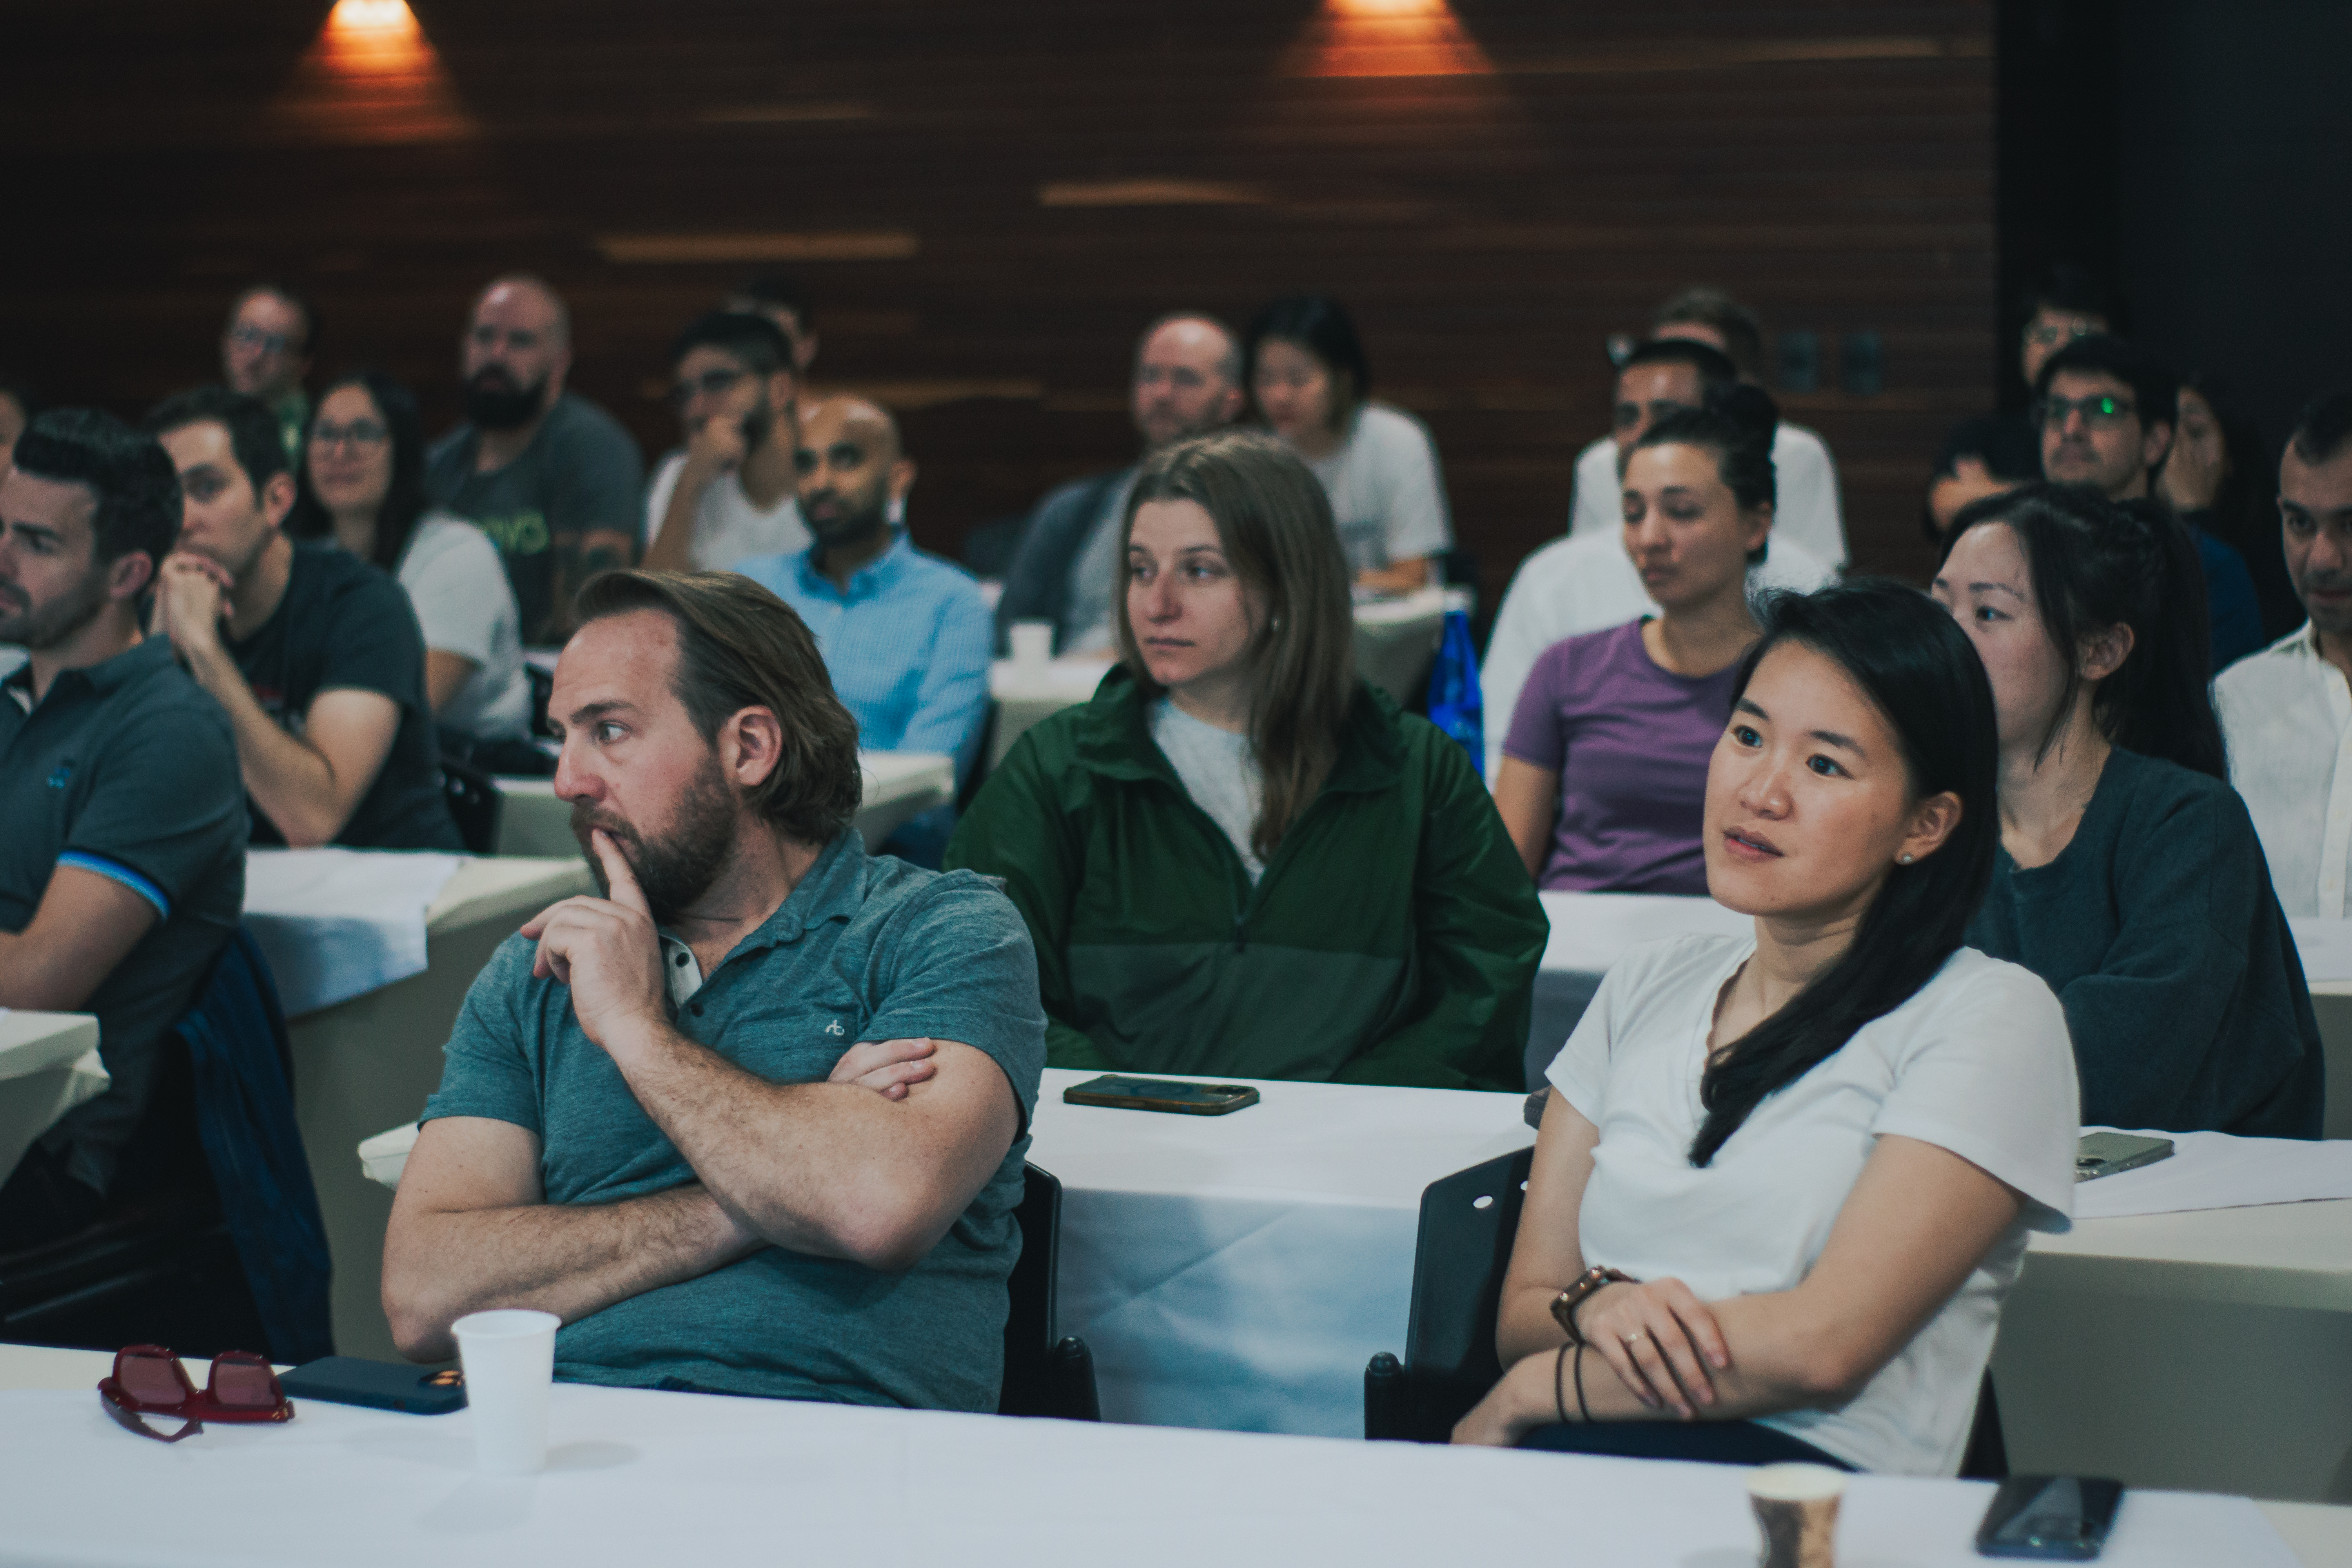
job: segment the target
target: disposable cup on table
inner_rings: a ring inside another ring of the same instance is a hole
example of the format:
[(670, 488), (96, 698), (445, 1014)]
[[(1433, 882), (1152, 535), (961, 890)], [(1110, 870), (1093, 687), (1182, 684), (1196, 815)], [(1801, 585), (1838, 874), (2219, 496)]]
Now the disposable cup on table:
[(1025, 671), (1041, 670), (1050, 662), (1055, 628), (1054, 621), (1041, 620), (1015, 620), (1008, 629), (1012, 659), (1015, 667)]
[(1834, 1568), (1834, 1541), (1840, 1507), (1848, 1477), (1829, 1466), (1801, 1463), (1780, 1463), (1760, 1467), (1750, 1473), (1748, 1489), (1764, 1542), (1759, 1568)]
[(488, 1474), (515, 1476), (535, 1474), (545, 1468), (554, 1339), (562, 1320), (551, 1313), (527, 1310), (496, 1310), (461, 1316), (452, 1326), (460, 1353), (467, 1402), (476, 1439), (478, 1467)]

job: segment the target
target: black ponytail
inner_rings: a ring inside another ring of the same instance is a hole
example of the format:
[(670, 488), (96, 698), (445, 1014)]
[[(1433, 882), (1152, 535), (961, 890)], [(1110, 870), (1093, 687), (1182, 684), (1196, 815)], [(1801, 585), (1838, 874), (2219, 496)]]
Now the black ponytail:
[(2113, 626), (2129, 626), (2135, 642), (2122, 666), (2098, 684), (2092, 700), (2093, 719), (2113, 744), (2226, 781), (2225, 746), (2211, 699), (2210, 618), (2202, 568), (2187, 525), (2159, 501), (2137, 500), (2117, 503), (2087, 488), (2039, 483), (1972, 502), (1956, 516), (1945, 537), (1944, 558), (1969, 529), (1993, 521), (2010, 525), (2026, 556), (2042, 626), (2065, 664), (2065, 686), (2042, 752), (2054, 743), (2081, 687), (2080, 650), (2084, 639)]
[(1840, 667), (1877, 710), (1897, 739), (1914, 800), (1950, 792), (1961, 802), (1960, 822), (1939, 847), (1913, 864), (1894, 866), (1866, 910), (1845, 953), (1789, 1003), (1721, 1052), (1704, 1071), (1699, 1094), (1706, 1114), (1689, 1152), (1694, 1166), (1706, 1167), (1759, 1104), (1835, 1054), (1864, 1026), (1903, 1005), (1933, 978), (1958, 947), (1991, 880), (1998, 841), (1997, 787), (1999, 745), (1991, 689), (1972, 646), (1948, 612), (1911, 587), (1884, 580), (1855, 578), (1809, 595), (1768, 594), (1759, 606), (1764, 634), (1742, 659), (1734, 682), (1735, 703), (1766, 655), (1784, 642), (1805, 647)]

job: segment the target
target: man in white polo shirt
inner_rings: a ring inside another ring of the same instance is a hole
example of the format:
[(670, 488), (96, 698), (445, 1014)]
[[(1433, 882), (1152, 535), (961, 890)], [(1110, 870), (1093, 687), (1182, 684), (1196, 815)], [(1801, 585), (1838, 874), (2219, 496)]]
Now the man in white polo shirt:
[(642, 564), (648, 570), (725, 571), (749, 557), (804, 550), (813, 542), (796, 501), (797, 363), (783, 331), (765, 315), (721, 310), (700, 316), (682, 331), (672, 344), (673, 399), (687, 445), (663, 460), (646, 490)]
[(2345, 918), (2348, 861), (2352, 863), (2352, 386), (2318, 396), (2304, 409), (2282, 458), (2280, 486), (2284, 551), (2291, 578), (2310, 618), (2298, 631), (2222, 671), (2214, 688), (2234, 783), (2245, 800), (2267, 857), (2278, 899), (2287, 915)]
[[(1775, 528), (1781, 541), (1794, 543), (1824, 567), (1843, 567), (1848, 558), (1838, 479), (1828, 447), (1815, 431), (1783, 420), (1777, 428), (1773, 451), (1779, 494)], [(1685, 340), (1711, 347), (1727, 356), (1742, 381), (1762, 384), (1763, 339), (1756, 316), (1720, 289), (1703, 287), (1687, 289), (1667, 300), (1654, 317), (1651, 342)], [(1612, 533), (1621, 526), (1617, 464), (1640, 430), (1625, 435), (1625, 413), (1619, 407), (1616, 433), (1591, 443), (1577, 458), (1570, 534)]]

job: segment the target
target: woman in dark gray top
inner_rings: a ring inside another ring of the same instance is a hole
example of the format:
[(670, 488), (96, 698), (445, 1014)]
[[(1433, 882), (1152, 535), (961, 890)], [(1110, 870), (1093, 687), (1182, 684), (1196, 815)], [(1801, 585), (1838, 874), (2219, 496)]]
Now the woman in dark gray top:
[(2168, 510), (2116, 505), (2081, 489), (2038, 484), (1970, 504), (1955, 518), (1933, 592), (1969, 634), (1991, 679), (2000, 734), (2000, 848), (1990, 893), (1968, 931), (1970, 946), (2033, 969), (2061, 997), (2077, 1058), (2085, 1124), (2319, 1138), (2324, 1100), (2322, 1046), (2303, 973), (2244, 804), (2226, 782), (2221, 738), (2210, 700), (2202, 580), (2187, 531)]

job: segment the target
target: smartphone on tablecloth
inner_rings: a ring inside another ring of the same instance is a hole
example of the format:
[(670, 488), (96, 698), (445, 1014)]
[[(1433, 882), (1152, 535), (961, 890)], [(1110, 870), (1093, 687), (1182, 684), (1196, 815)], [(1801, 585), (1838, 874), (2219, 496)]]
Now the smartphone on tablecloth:
[(342, 1356), (329, 1356), (304, 1364), (279, 1377), (280, 1387), (289, 1396), (421, 1415), (445, 1414), (466, 1407), (462, 1373), (455, 1367), (437, 1369)]
[(1066, 1089), (1063, 1097), (1066, 1103), (1140, 1110), (1195, 1115), (1222, 1115), (1259, 1101), (1258, 1089), (1248, 1085), (1196, 1083), (1175, 1080), (1105, 1075)]
[(2124, 1488), (2115, 1479), (2029, 1475), (2010, 1477), (2000, 1483), (1976, 1536), (1977, 1550), (1981, 1555), (2085, 1562), (2097, 1557), (2113, 1525)]
[(2176, 1152), (2173, 1140), (2104, 1131), (2083, 1134), (2079, 1140), (2074, 1178), (2078, 1183), (2100, 1178), (2149, 1164), (2169, 1157)]

